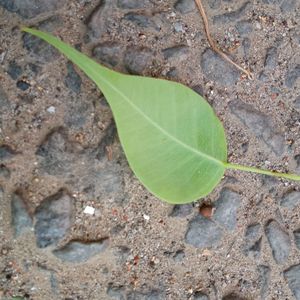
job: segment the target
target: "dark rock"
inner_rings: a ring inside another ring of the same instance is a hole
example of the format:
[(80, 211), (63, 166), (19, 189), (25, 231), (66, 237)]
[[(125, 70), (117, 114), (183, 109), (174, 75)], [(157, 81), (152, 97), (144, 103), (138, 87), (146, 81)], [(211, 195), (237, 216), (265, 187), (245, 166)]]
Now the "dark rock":
[(246, 230), (245, 234), (245, 238), (249, 240), (254, 240), (260, 237), (261, 235), (260, 231), (261, 227), (261, 225), (259, 224), (251, 224), (253, 225), (249, 225)]
[(57, 250), (54, 250), (53, 253), (54, 255), (62, 260), (67, 262), (78, 263), (84, 262), (86, 261), (97, 254), (102, 252), (107, 248), (108, 244), (108, 239), (101, 239), (103, 240), (90, 242), (72, 241), (70, 242), (65, 246)]
[(111, 146), (115, 140), (117, 135), (117, 131), (116, 126), (114, 121), (112, 120), (108, 127), (107, 127), (99, 144), (96, 150), (96, 157), (98, 160), (102, 160), (107, 154), (107, 147)]
[(10, 107), (10, 103), (6, 94), (1, 85), (0, 86), (0, 106), (1, 108), (0, 113), (0, 117), (1, 115), (4, 111), (4, 110), (9, 108)]
[[(54, 60), (59, 56), (59, 52), (52, 46), (39, 38), (32, 35), (26, 32), (23, 36), (23, 46), (29, 53), (35, 57), (35, 59), (42, 63), (46, 63), (50, 62)], [(58, 27), (62, 25), (62, 21), (59, 17), (53, 16), (37, 24), (38, 29), (48, 32), (52, 32)]]
[(300, 76), (300, 65), (297, 65), (297, 66), (289, 70), (286, 76), (285, 83), (288, 88), (293, 88), (296, 82)]
[(201, 292), (198, 291), (194, 293), (193, 299), (196, 300), (209, 300), (209, 297), (205, 294)]
[(238, 118), (255, 134), (257, 138), (261, 139), (272, 151), (278, 155), (281, 155), (284, 151), (285, 147), (284, 138), (281, 133), (277, 130), (276, 126), (270, 118), (259, 111), (256, 110), (251, 106), (242, 102), (243, 101), (237, 100), (239, 101), (234, 101), (230, 103), (230, 108), (232, 113)]
[(23, 91), (27, 90), (30, 86), (31, 85), (27, 82), (22, 80), (21, 80), (17, 81), (17, 82), (16, 86)]
[(209, 0), (207, 1), (210, 8), (215, 9), (219, 8), (221, 4), (221, 0)]
[(38, 207), (35, 212), (36, 223), (35, 224), (35, 231), (37, 246), (40, 248), (44, 248), (58, 243), (66, 234), (70, 228), (73, 219), (73, 215), (74, 205), (73, 200), (65, 191), (61, 190), (56, 194), (44, 199), (42, 203)]
[(215, 204), (216, 210), (214, 214), (213, 215), (213, 220), (222, 225), (227, 229), (230, 230), (234, 230), (236, 226), (237, 211), (240, 205), (241, 201), (239, 194), (230, 190), (231, 189), (224, 188), (221, 192), (220, 196), (216, 202)]
[(0, 176), (4, 178), (9, 179), (10, 177), (11, 172), (10, 171), (5, 165), (1, 164), (0, 165)]
[(146, 15), (137, 13), (128, 13), (124, 16), (124, 20), (129, 21), (140, 27), (145, 28), (150, 28), (154, 29), (158, 31), (159, 29), (155, 23), (152, 19), (152, 18)]
[(137, 75), (142, 75), (149, 69), (153, 62), (154, 58), (152, 53), (149, 49), (143, 48), (135, 48), (131, 47), (126, 50), (126, 51), (124, 59), (124, 63), (125, 67), (130, 74)]
[(264, 265), (259, 265), (258, 267), (259, 277), (260, 291), (261, 299), (266, 299), (267, 297), (268, 287), (269, 287), (271, 271), (269, 267)]
[(36, 154), (42, 158), (40, 164), (40, 166), (44, 172), (50, 175), (61, 175), (64, 173), (71, 172), (71, 161), (70, 157), (65, 154), (69, 149), (69, 144), (68, 146), (66, 134), (62, 129), (58, 129), (48, 134), (44, 141), (37, 150)]
[(114, 250), (114, 254), (117, 258), (118, 263), (120, 264), (125, 263), (127, 259), (130, 254), (130, 249), (126, 246), (119, 246)]
[(171, 214), (169, 215), (172, 217), (185, 217), (191, 214), (193, 209), (193, 206), (190, 204), (184, 204), (182, 205), (174, 205), (174, 207)]
[(283, 1), (281, 0), (263, 0), (264, 3), (274, 5), (281, 5), (279, 4)]
[(178, 63), (178, 61), (185, 60), (187, 57), (189, 52), (189, 48), (187, 46), (183, 45), (179, 45), (172, 47), (162, 50), (163, 54), (165, 59), (175, 59)]
[(100, 44), (96, 46), (93, 50), (93, 56), (101, 63), (109, 67), (114, 67), (122, 62), (122, 48), (119, 44), (112, 42), (105, 42), (107, 43)]
[(235, 293), (230, 293), (232, 294), (226, 295), (226, 296), (221, 299), (223, 300), (247, 300), (247, 299)]
[(236, 26), (235, 26), (238, 32), (241, 36), (249, 35), (252, 31), (253, 27), (251, 21), (247, 20), (243, 20), (238, 22), (237, 22)]
[(266, 56), (264, 64), (265, 69), (273, 71), (277, 65), (277, 48), (273, 47), (272, 47), (268, 49), (267, 50)]
[(291, 192), (287, 192), (283, 197), (280, 202), (280, 205), (287, 208), (292, 210), (293, 209), (297, 207), (300, 203), (300, 192), (296, 191), (289, 191)]
[(282, 11), (282, 12), (287, 13), (285, 12), (289, 12), (295, 9), (296, 8), (297, 0), (284, 0), (281, 5), (280, 7)]
[(125, 287), (121, 286), (116, 286), (111, 283), (108, 286), (107, 290), (106, 292), (108, 296), (115, 300), (126, 300), (126, 291)]
[(224, 232), (220, 229), (216, 223), (198, 214), (193, 220), (189, 222), (189, 226), (185, 236), (186, 243), (190, 244), (198, 248), (207, 248), (214, 247), (220, 244)]
[[(206, 49), (202, 55), (201, 61), (201, 65), (203, 72), (208, 79), (219, 83), (225, 86), (231, 86), (235, 85), (238, 80), (240, 75), (238, 71), (233, 66), (223, 59), (211, 49)], [(226, 74), (226, 76), (223, 75)]]
[(145, 8), (148, 4), (149, 6), (149, 1), (147, 0), (138, 0), (140, 1), (132, 0), (118, 0), (117, 2), (117, 6), (122, 9), (138, 9)]
[(298, 96), (294, 101), (294, 105), (296, 109), (300, 110), (300, 96)]
[(30, 216), (25, 203), (24, 201), (18, 193), (16, 193), (12, 195), (11, 208), (12, 226), (14, 230), (14, 233), (17, 238), (19, 236), (24, 232), (32, 229), (32, 219)]
[(174, 261), (176, 262), (180, 262), (185, 258), (185, 254), (183, 250), (177, 250), (173, 256)]
[(106, 16), (109, 12), (110, 9), (109, 4), (110, 6), (110, 1), (102, 0), (100, 0), (95, 8), (87, 19), (86, 22), (88, 30), (87, 29), (87, 34), (85, 38), (87, 42), (91, 41), (95, 39), (101, 39), (106, 32), (107, 30), (107, 20)]
[(295, 243), (298, 249), (300, 250), (300, 229), (297, 230), (293, 232), (294, 236)]
[(85, 125), (94, 111), (93, 105), (91, 101), (85, 100), (80, 97), (80, 95), (75, 95), (77, 96), (72, 96), (69, 98), (68, 109), (64, 117), (64, 121), (67, 126), (73, 128), (78, 129), (82, 129)]
[(22, 70), (21, 66), (20, 66), (14, 61), (10, 61), (9, 64), (7, 72), (10, 76), (11, 78), (15, 80), (22, 74), (23, 70)]
[(290, 267), (288, 270), (284, 271), (284, 276), (288, 283), (288, 284), (296, 299), (296, 300), (300, 300), (300, 264)]
[(248, 38), (244, 38), (244, 41), (243, 39), (242, 44), (244, 55), (244, 56), (247, 60), (249, 57), (251, 46), (251, 40)]
[(145, 292), (133, 291), (128, 293), (126, 300), (165, 300), (165, 296), (164, 293), (161, 292), (156, 290), (153, 290)]
[(260, 257), (262, 244), (262, 238), (257, 239), (259, 240), (253, 241), (246, 241), (245, 245), (244, 246), (244, 250), (243, 250), (245, 255), (253, 259), (257, 259)]
[(81, 78), (75, 70), (74, 65), (70, 62), (68, 62), (67, 65), (67, 75), (65, 78), (64, 82), (66, 86), (67, 87), (74, 92), (78, 94), (80, 92), (81, 88), (82, 81)]
[(175, 3), (174, 7), (176, 10), (183, 14), (186, 14), (195, 11), (196, 9), (195, 1), (193, 0), (179, 0)]
[(291, 242), (288, 233), (286, 233), (276, 221), (272, 220), (267, 223), (267, 224), (265, 228), (265, 232), (269, 243), (272, 250), (273, 257), (277, 263), (282, 263), (286, 261), (289, 255), (291, 247)]
[(258, 259), (260, 256), (262, 244), (261, 232), (260, 231), (261, 228), (260, 224), (254, 224), (248, 226), (245, 233), (245, 240), (243, 248), (244, 248), (243, 253), (244, 251), (245, 255), (253, 259)]
[(17, 154), (10, 146), (6, 145), (0, 145), (0, 161), (8, 160), (12, 158), (13, 156)]
[(63, 1), (57, 0), (0, 0), (0, 6), (11, 12), (16, 13), (25, 18), (32, 18), (42, 13), (56, 10), (62, 7), (64, 3)]
[(222, 15), (220, 15), (213, 17), (213, 23), (216, 24), (224, 24), (228, 23), (233, 22), (239, 19), (244, 15), (251, 4), (250, 2), (245, 2), (240, 8), (234, 11), (229, 12)]

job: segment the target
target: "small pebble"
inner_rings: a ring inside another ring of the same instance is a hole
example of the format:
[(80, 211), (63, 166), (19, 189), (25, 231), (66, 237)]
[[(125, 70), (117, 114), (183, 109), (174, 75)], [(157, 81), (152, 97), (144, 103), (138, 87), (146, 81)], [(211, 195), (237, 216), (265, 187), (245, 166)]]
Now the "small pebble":
[(90, 206), (86, 206), (84, 210), (84, 212), (85, 214), (94, 215), (95, 211), (95, 208), (94, 208)]
[(149, 216), (145, 214), (144, 213), (143, 218), (147, 221), (149, 221), (150, 217), (151, 216)]
[(53, 106), (51, 106), (47, 108), (47, 112), (51, 114), (54, 114), (56, 110), (57, 109)]

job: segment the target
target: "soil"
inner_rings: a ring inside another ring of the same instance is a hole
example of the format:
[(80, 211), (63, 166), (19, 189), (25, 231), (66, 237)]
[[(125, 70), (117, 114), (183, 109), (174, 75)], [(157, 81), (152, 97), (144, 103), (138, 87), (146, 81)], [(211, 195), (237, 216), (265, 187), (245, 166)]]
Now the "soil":
[(228, 141), (228, 155), (231, 162), (294, 173), (300, 172), (300, 3), (296, 0), (203, 0), (214, 40), (237, 62), (254, 73), (253, 81), (247, 78), (210, 49), (204, 30), (202, 20), (193, 0), (76, 0), (0, 0), (0, 249), (0, 299), (156, 299), (225, 299), (300, 299), (300, 186), (295, 182), (229, 170), (219, 185), (209, 196), (189, 205), (173, 206), (155, 199), (137, 180), (130, 169), (120, 145), (110, 109), (102, 94), (87, 77), (50, 46), (19, 30), (22, 24), (53, 33), (108, 67), (122, 72), (169, 79), (186, 84), (207, 99), (224, 125)]

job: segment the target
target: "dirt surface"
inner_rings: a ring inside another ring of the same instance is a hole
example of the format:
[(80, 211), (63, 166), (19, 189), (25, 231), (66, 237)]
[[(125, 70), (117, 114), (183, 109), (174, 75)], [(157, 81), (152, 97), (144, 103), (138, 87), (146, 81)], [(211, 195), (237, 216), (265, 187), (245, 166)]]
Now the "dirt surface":
[(155, 0), (65, 0), (0, 0), (0, 239), (0, 299), (79, 299), (152, 299), (212, 299), (300, 299), (300, 186), (295, 182), (275, 179), (264, 176), (232, 171), (228, 171), (221, 183), (208, 197), (190, 205), (174, 206), (163, 203), (147, 192), (134, 176), (121, 149), (109, 106), (95, 85), (61, 55), (41, 41), (19, 30), (20, 25), (33, 26), (53, 33), (107, 66), (123, 72), (165, 78), (186, 84), (205, 97), (224, 124), (228, 140), (229, 161), (287, 172), (300, 172), (300, 51), (299, 0), (261, 0), (257, 1), (203, 0), (213, 36), (223, 50), (228, 51), (233, 59), (253, 72), (255, 79), (250, 81), (212, 51), (207, 42), (201, 18), (192, 0), (165, 1)]

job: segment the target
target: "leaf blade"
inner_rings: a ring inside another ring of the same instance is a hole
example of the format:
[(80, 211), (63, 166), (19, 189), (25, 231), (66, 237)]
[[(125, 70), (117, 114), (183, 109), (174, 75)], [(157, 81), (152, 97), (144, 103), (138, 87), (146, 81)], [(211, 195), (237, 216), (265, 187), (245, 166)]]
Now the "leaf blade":
[(121, 74), (103, 67), (73, 48), (67, 45), (55, 37), (37, 30), (25, 28), (25, 31), (38, 36), (54, 46), (64, 54), (90, 77), (103, 92), (112, 109), (121, 142), (130, 165), (136, 175), (145, 186), (157, 197), (171, 203), (187, 203), (198, 199), (210, 193), (223, 176), (225, 169), (224, 163), (227, 157), (227, 146), (223, 127), (206, 101), (192, 90), (180, 84), (164, 80)]

